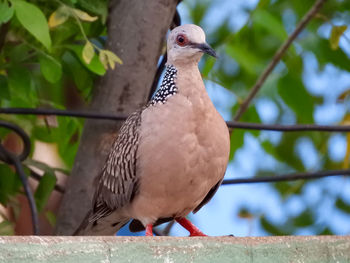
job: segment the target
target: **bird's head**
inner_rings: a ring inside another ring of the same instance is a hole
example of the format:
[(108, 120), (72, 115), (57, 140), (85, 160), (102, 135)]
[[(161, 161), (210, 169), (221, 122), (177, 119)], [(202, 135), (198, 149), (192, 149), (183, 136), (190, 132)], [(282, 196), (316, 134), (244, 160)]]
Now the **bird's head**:
[(167, 41), (168, 63), (172, 64), (185, 63), (193, 62), (198, 63), (203, 53), (206, 53), (216, 58), (217, 57), (215, 51), (206, 43), (205, 38), (205, 34), (203, 30), (198, 26), (191, 24), (187, 24), (174, 28), (170, 33)]

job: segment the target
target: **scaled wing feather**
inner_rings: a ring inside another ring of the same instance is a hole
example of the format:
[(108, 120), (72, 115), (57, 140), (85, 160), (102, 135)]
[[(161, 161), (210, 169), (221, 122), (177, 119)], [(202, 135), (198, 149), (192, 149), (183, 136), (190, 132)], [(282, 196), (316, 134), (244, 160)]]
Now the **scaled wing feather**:
[(100, 174), (96, 179), (97, 187), (93, 201), (93, 211), (89, 219), (90, 222), (93, 222), (112, 213), (114, 211), (128, 204), (132, 199), (137, 189), (137, 181), (136, 168), (137, 154), (139, 135), (139, 129), (141, 121), (141, 114), (142, 110), (139, 110), (130, 115), (121, 128), (117, 137), (113, 144), (112, 149), (109, 154), (106, 162)]

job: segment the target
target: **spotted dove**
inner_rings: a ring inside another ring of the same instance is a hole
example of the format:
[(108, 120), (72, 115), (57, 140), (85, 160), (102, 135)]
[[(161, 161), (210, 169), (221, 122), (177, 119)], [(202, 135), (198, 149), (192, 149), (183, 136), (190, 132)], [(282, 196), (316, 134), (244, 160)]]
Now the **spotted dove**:
[(215, 51), (205, 42), (205, 35), (202, 29), (195, 25), (182, 25), (172, 30), (167, 41), (168, 58), (164, 77), (161, 86), (147, 105), (129, 116), (121, 128), (108, 156), (105, 164), (95, 182), (96, 186), (92, 209), (87, 215), (75, 234), (80, 235), (112, 235), (133, 218), (130, 228), (133, 232), (146, 228), (146, 235), (152, 235), (152, 227), (174, 219), (190, 232), (191, 237), (205, 235), (185, 217), (191, 212), (196, 212), (211, 199), (222, 182), (229, 157), (229, 134), (226, 124), (213, 105), (207, 93), (198, 68), (198, 63), (203, 53), (216, 57)]

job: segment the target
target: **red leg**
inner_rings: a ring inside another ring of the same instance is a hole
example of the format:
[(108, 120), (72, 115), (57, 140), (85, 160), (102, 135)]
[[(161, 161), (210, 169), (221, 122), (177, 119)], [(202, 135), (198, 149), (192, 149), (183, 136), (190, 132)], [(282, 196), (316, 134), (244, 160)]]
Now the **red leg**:
[(145, 236), (153, 236), (153, 225), (152, 224), (148, 224), (147, 226), (146, 224), (146, 232)]
[(187, 230), (190, 232), (190, 236), (208, 236), (203, 233), (193, 224), (187, 219), (185, 218), (177, 218), (176, 221)]

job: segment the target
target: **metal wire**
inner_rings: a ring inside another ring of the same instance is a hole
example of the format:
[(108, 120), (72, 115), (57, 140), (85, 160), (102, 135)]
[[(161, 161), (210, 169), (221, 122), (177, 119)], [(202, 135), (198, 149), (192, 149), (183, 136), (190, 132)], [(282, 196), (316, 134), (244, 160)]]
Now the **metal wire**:
[(39, 234), (39, 225), (38, 214), (34, 197), (30, 187), (28, 183), (27, 176), (25, 173), (21, 162), (27, 158), (30, 152), (31, 146), (29, 136), (25, 132), (25, 131), (16, 125), (4, 121), (0, 121), (0, 127), (4, 127), (13, 131), (20, 136), (23, 142), (23, 151), (18, 155), (13, 154), (4, 148), (2, 144), (0, 144), (0, 160), (10, 165), (14, 165), (17, 173), (21, 181), (27, 198), (30, 206), (33, 229), (34, 236)]
[(275, 176), (269, 176), (261, 177), (247, 178), (227, 179), (223, 181), (222, 185), (241, 184), (258, 183), (279, 182), (286, 181), (305, 180), (309, 180), (316, 179), (333, 176), (350, 176), (350, 170), (330, 170), (326, 171), (310, 172), (297, 173)]
[[(350, 132), (350, 125), (333, 125), (299, 124), (291, 125), (269, 124), (254, 123), (250, 123), (231, 121), (226, 121), (227, 125), (230, 129), (264, 130), (272, 131), (287, 132), (315, 131), (324, 132)], [(0, 108), (0, 114), (10, 114), (33, 115), (47, 115), (64, 116), (84, 118), (102, 119), (111, 120), (123, 121), (128, 117), (125, 115), (120, 115), (90, 112), (86, 111), (75, 111), (55, 109), (47, 109), (21, 108)]]
[[(13, 131), (22, 139), (23, 145), (23, 149), (21, 153), (16, 157), (21, 161), (25, 160), (29, 155), (30, 154), (31, 144), (29, 136), (26, 133), (23, 129), (16, 125), (2, 120), (0, 120), (0, 127), (3, 127), (9, 129)], [(1, 160), (7, 163), (10, 161), (6, 153), (1, 153), (0, 151), (0, 160)], [(0, 141), (1, 143), (1, 139)]]

